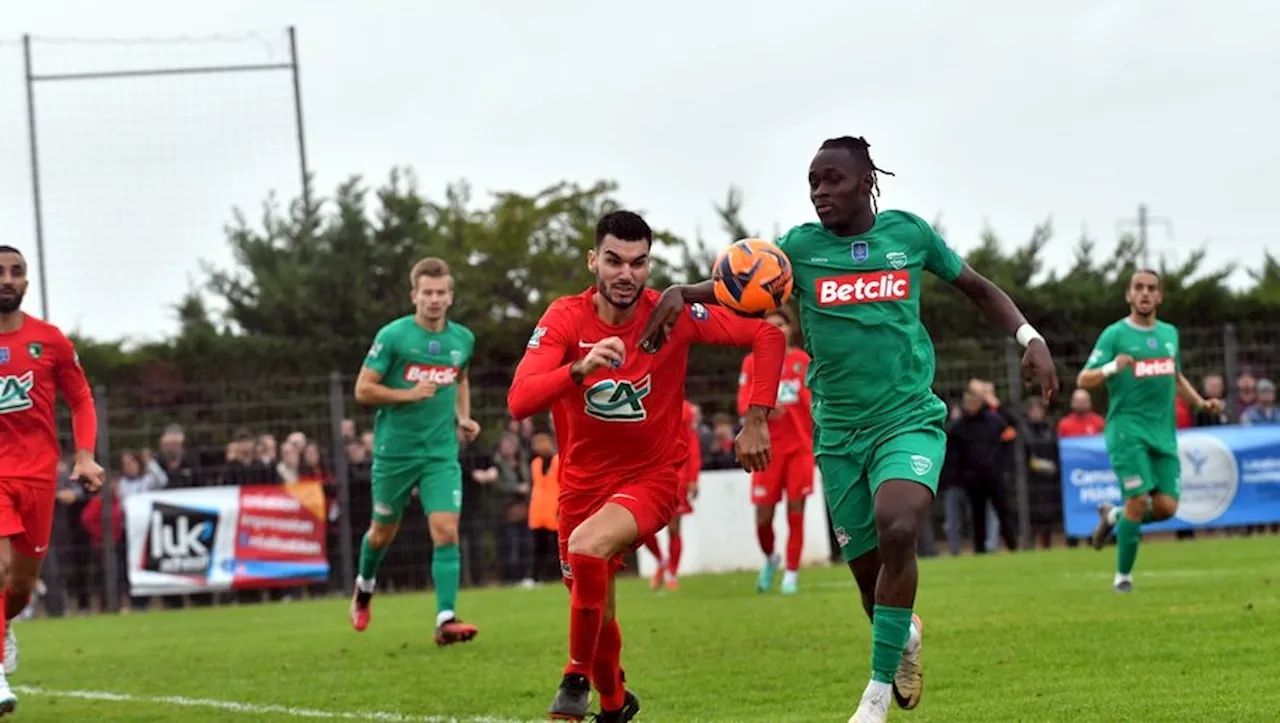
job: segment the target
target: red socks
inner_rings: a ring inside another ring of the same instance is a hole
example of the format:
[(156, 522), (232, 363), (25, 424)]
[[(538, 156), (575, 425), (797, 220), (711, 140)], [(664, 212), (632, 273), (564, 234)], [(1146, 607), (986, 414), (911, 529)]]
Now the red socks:
[(670, 576), (675, 577), (677, 573), (682, 552), (682, 536), (675, 534), (671, 534), (668, 530), (669, 542), (669, 558), (667, 567), (667, 571)]
[(592, 681), (599, 695), (601, 709), (605, 711), (615, 711), (621, 708), (625, 702), (625, 688), (621, 678), (620, 657), (622, 642), (620, 627), (616, 619), (604, 624), (599, 636), (591, 676)]
[(803, 546), (804, 534), (804, 512), (788, 512), (788, 534), (785, 569), (791, 571), (798, 570), (800, 563)]
[(775, 538), (772, 523), (767, 524), (758, 524), (756, 528), (757, 536), (760, 548), (766, 557), (770, 557), (774, 554)]
[(656, 559), (660, 568), (663, 564), (663, 558), (661, 552), (661, 550), (655, 535), (651, 535), (642, 542), (644, 546)]
[(569, 553), (568, 561), (573, 578), (570, 598), (571, 602), (571, 613), (569, 630), (570, 638), (569, 644), (570, 660), (564, 674), (591, 675), (599, 638), (601, 634), (603, 612), (607, 597), (609, 569), (607, 559)]

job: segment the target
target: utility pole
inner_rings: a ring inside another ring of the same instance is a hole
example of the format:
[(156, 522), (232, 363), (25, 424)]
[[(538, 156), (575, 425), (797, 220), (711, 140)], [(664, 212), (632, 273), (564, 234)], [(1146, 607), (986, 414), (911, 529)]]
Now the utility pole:
[(1149, 235), (1149, 226), (1153, 223), (1163, 225), (1171, 238), (1173, 233), (1171, 221), (1166, 218), (1151, 218), (1146, 204), (1139, 204), (1136, 219), (1127, 219), (1119, 221), (1119, 228), (1121, 232), (1130, 227), (1136, 226), (1138, 241), (1138, 250), (1140, 255), (1142, 267), (1146, 269), (1153, 269), (1150, 258)]

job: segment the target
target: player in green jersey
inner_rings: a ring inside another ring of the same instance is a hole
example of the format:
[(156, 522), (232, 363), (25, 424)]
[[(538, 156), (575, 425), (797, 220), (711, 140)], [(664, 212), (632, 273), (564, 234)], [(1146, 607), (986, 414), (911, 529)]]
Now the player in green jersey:
[(446, 318), (453, 298), (453, 284), (448, 265), (439, 258), (426, 258), (415, 264), (410, 275), (412, 299), (416, 312), (387, 324), (377, 333), (356, 380), (355, 397), (358, 403), (376, 406), (372, 475), (373, 512), (370, 527), (362, 539), (356, 588), (350, 609), (353, 628), (362, 632), (370, 622), (376, 571), (398, 529), (404, 509), (415, 489), (428, 518), (433, 547), (431, 570), (437, 603), (435, 639), (438, 646), (468, 641), (478, 633), (477, 627), (459, 621), (455, 613), (460, 574), (458, 527), (462, 495), (462, 475), (459, 459), (459, 440), (472, 441), (479, 435), (479, 425), (471, 418), (468, 370), (474, 347), (474, 336), (469, 329)]
[[(876, 723), (887, 719), (892, 694), (902, 708), (914, 708), (921, 698), (920, 623), (912, 611), (917, 587), (916, 544), (936, 490), (945, 451), (946, 405), (932, 392), (935, 364), (932, 342), (920, 319), (920, 288), (925, 270), (955, 285), (1028, 349), (1023, 359), (1024, 375), (1036, 375), (1048, 400), (1059, 385), (1047, 345), (1004, 292), (967, 266), (921, 218), (901, 211), (878, 212), (872, 197), (878, 193), (877, 169), (862, 138), (843, 137), (824, 142), (808, 167), (809, 194), (820, 222), (795, 226), (776, 243), (791, 259), (806, 349), (813, 360), (808, 374), (815, 426), (815, 450), (837, 539), (860, 589), (865, 612), (872, 618), (872, 676), (851, 722)], [(643, 337), (650, 346), (660, 342), (665, 325), (676, 320), (686, 302), (715, 303), (711, 282), (668, 288)]]
[(1220, 415), (1223, 402), (1215, 399), (1204, 400), (1183, 374), (1178, 328), (1155, 317), (1162, 300), (1161, 280), (1154, 271), (1139, 270), (1132, 275), (1125, 297), (1130, 307), (1129, 315), (1104, 329), (1077, 380), (1077, 385), (1090, 391), (1106, 385), (1109, 401), (1104, 436), (1108, 452), (1124, 500), (1123, 509), (1106, 503), (1099, 506), (1100, 519), (1092, 538), (1094, 548), (1101, 550), (1114, 529), (1117, 539), (1117, 570), (1112, 587), (1123, 594), (1132, 591), (1132, 572), (1138, 552), (1141, 524), (1169, 519), (1176, 513), (1180, 494), (1180, 468), (1175, 429), (1175, 395), (1179, 395), (1196, 410)]

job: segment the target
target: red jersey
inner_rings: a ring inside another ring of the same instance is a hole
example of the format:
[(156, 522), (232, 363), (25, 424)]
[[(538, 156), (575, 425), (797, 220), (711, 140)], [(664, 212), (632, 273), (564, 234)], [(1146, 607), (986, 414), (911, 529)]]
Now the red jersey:
[(97, 419), (91, 391), (72, 344), (57, 327), (25, 314), (22, 326), (13, 333), (0, 333), (0, 478), (18, 478), (56, 485), (56, 467), (61, 454), (55, 419), (55, 393), (60, 391), (71, 408), (76, 450), (94, 451), (96, 445)]
[(1058, 434), (1059, 438), (1090, 436), (1101, 434), (1105, 425), (1105, 421), (1103, 417), (1093, 412), (1078, 414), (1073, 412), (1062, 418), (1058, 424)]
[[(757, 357), (757, 377), (750, 394), (750, 404), (773, 408), (785, 343), (782, 333), (764, 321), (739, 317), (719, 307), (690, 304), (669, 331), (666, 342), (652, 355), (638, 348), (642, 331), (659, 298), (659, 292), (645, 289), (631, 318), (619, 326), (605, 324), (595, 308), (595, 287), (577, 295), (554, 301), (536, 326), (510, 387), (507, 401), (512, 418), (523, 419), (550, 407), (561, 453), (561, 492), (604, 491), (622, 482), (644, 478), (660, 467), (678, 478), (687, 461), (689, 433), (681, 424), (689, 346), (700, 343), (751, 348)], [(620, 368), (603, 368), (586, 377), (581, 384), (574, 381), (569, 371), (599, 340), (619, 336), (628, 351)]]
[(687, 462), (681, 479), (688, 482), (697, 481), (701, 470), (701, 449), (700, 440), (696, 424), (697, 406), (691, 402), (684, 401), (681, 423), (687, 435)]
[[(792, 348), (786, 353), (781, 373), (776, 406), (784, 411), (781, 417), (769, 420), (769, 428), (774, 457), (780, 457), (800, 450), (813, 451), (813, 426), (810, 391), (805, 382), (811, 358), (802, 349)], [(749, 403), (750, 388), (755, 382), (755, 354), (748, 354), (743, 361), (739, 380), (738, 401), (738, 414), (744, 414)]]

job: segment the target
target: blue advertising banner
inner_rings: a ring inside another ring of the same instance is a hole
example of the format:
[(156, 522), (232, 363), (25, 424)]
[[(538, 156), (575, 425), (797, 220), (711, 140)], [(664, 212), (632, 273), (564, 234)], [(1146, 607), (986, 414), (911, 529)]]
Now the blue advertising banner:
[[(1280, 522), (1280, 427), (1220, 426), (1185, 430), (1177, 433), (1181, 471), (1181, 499), (1177, 515), (1172, 519), (1143, 526), (1144, 531), (1191, 529), (1202, 527), (1225, 527)], [(1121, 496), (1119, 483), (1110, 465), (1103, 436), (1061, 439), (1059, 443), (1065, 533), (1069, 536), (1083, 537), (1090, 535), (1098, 520), (1097, 507), (1102, 501), (1120, 505)]]

